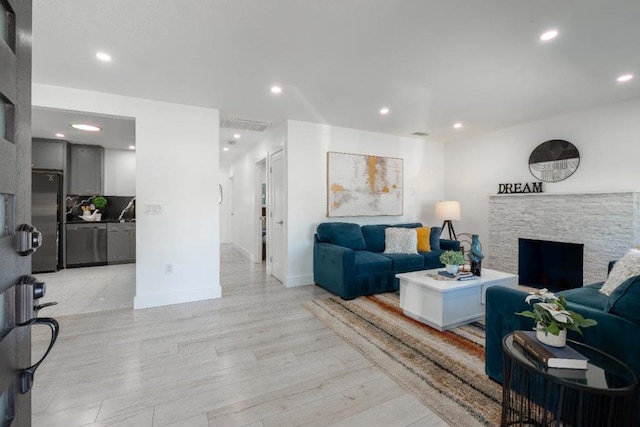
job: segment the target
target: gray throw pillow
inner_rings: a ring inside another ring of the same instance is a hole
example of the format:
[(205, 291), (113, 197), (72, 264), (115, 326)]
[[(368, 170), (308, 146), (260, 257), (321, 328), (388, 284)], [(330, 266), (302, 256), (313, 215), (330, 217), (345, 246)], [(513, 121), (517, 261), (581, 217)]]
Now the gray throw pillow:
[(640, 275), (640, 250), (635, 249), (631, 249), (618, 261), (616, 262), (607, 279), (600, 290), (600, 292), (608, 296), (612, 294), (614, 290), (624, 282), (631, 277)]
[(391, 254), (417, 254), (417, 235), (416, 230), (412, 228), (411, 229), (401, 228), (389, 227), (385, 229), (385, 248), (384, 253)]

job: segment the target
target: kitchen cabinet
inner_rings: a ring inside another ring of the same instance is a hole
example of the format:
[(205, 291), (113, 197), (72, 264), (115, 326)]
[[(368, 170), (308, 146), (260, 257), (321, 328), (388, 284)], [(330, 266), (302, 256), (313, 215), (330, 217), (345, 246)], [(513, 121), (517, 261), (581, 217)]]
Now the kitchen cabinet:
[(132, 263), (136, 261), (136, 232), (135, 223), (107, 223), (107, 260), (108, 264)]
[(89, 222), (87, 223), (72, 224), (70, 223), (66, 224), (67, 245), (66, 246), (66, 262), (67, 266), (77, 266), (104, 265), (107, 261), (107, 228), (105, 223), (93, 223)]
[(64, 170), (65, 156), (65, 142), (52, 140), (34, 139), (32, 142), (32, 168), (37, 169)]
[(98, 195), (103, 193), (104, 159), (104, 148), (100, 146), (69, 144), (68, 149), (68, 155), (69, 159), (68, 170), (69, 173), (67, 193), (70, 194), (91, 196)]

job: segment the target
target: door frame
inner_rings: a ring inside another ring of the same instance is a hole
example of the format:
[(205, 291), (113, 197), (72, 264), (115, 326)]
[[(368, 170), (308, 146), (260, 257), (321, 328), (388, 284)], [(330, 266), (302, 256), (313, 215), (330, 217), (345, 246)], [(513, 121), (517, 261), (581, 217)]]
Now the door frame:
[(287, 174), (287, 170), (286, 163), (287, 159), (286, 140), (281, 148), (267, 153), (267, 193), (269, 210), (267, 213), (267, 236), (273, 236), (273, 223), (272, 210), (275, 205), (274, 197), (276, 193), (274, 190), (275, 181), (272, 177), (273, 171), (273, 164), (272, 157), (282, 151), (283, 165), (283, 183), (282, 194), (283, 200), (282, 213), (282, 217), (284, 224), (282, 228), (282, 278), (278, 278), (273, 275), (273, 239), (267, 238), (267, 252), (269, 255), (267, 258), (267, 274), (271, 275), (275, 278), (280, 281), (286, 286), (287, 260), (288, 247), (287, 243), (288, 239), (287, 226), (288, 222), (287, 211), (287, 194), (286, 190)]
[[(260, 216), (262, 205), (261, 195), (262, 191), (262, 179), (264, 178), (267, 188), (267, 196), (265, 200), (265, 205), (267, 212), (269, 208), (268, 187), (268, 175), (267, 157), (266, 157), (255, 163), (255, 190), (254, 207), (253, 211), (257, 215), (254, 228), (253, 263), (262, 263), (262, 228)], [(268, 215), (266, 215), (267, 225), (265, 229), (267, 231), (266, 240), (269, 241), (268, 224)], [(269, 253), (267, 248), (267, 253)]]

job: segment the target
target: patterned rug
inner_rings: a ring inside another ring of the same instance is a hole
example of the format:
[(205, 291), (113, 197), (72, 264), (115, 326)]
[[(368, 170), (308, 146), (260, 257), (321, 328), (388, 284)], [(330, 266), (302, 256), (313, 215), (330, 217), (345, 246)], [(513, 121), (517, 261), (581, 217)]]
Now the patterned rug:
[(356, 349), (450, 424), (454, 426), (491, 426), (500, 425), (502, 390), (501, 386), (488, 378), (484, 372), (484, 324), (476, 323), (441, 332), (405, 316), (399, 306), (399, 297), (394, 292), (345, 301), (338, 297), (314, 300), (303, 304), (308, 310)]

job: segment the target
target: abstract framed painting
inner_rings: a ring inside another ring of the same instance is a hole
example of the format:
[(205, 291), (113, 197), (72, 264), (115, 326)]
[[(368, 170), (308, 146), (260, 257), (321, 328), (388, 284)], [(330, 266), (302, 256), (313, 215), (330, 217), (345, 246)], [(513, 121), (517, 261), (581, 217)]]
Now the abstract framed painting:
[(403, 214), (403, 159), (367, 155), (332, 152), (328, 152), (327, 165), (328, 191), (328, 217), (371, 216), (398, 216)]

